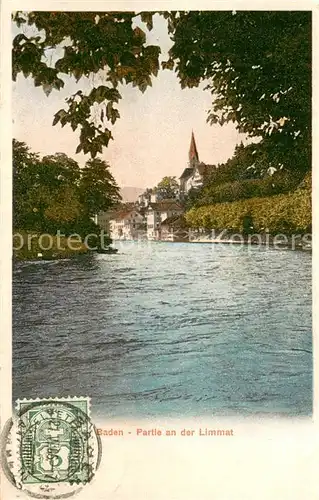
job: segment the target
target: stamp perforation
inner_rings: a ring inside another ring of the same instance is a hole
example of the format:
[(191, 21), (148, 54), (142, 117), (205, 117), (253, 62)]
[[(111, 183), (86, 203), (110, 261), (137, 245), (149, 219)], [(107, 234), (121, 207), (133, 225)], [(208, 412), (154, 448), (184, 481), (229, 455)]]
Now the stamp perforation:
[[(91, 411), (91, 401), (89, 397), (71, 396), (67, 397), (24, 398), (17, 400), (15, 404), (15, 415), (12, 421), (10, 436), (6, 444), (6, 455), (10, 461), (8, 468), (17, 488), (26, 492), (31, 496), (39, 498), (65, 498), (78, 491), (93, 479), (100, 461), (101, 443), (95, 428), (90, 419)], [(48, 497), (44, 492), (50, 492)]]

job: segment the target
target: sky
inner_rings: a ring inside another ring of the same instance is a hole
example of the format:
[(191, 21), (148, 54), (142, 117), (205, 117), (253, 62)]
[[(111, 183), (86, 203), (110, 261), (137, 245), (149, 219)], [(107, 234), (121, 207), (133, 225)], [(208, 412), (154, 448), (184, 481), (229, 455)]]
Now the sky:
[[(111, 128), (114, 139), (100, 156), (110, 164), (112, 173), (120, 187), (131, 186), (143, 188), (153, 187), (165, 176), (174, 176), (179, 177), (187, 166), (189, 148), (192, 130), (195, 136), (200, 160), (210, 164), (222, 163), (233, 155), (235, 145), (246, 137), (236, 131), (234, 124), (227, 124), (222, 127), (217, 124), (212, 126), (206, 123), (207, 113), (212, 107), (212, 94), (203, 90), (204, 84), (200, 88), (190, 89), (182, 89), (174, 72), (167, 70), (160, 70), (157, 78), (153, 78), (153, 85), (143, 94), (136, 88), (129, 86), (118, 87), (122, 97), (118, 107), (121, 116)], [(103, 83), (99, 76), (91, 80), (81, 79), (77, 84), (73, 78), (65, 78), (65, 87), (59, 91), (54, 91), (47, 97), (41, 88), (36, 88), (32, 79), (19, 75), (17, 81), (13, 83), (13, 135), (17, 140), (26, 142), (33, 151), (44, 155), (63, 152), (83, 165), (90, 155), (75, 154), (78, 143), (78, 131), (73, 132), (67, 124), (63, 129), (59, 124), (53, 127), (52, 123), (55, 112), (64, 107), (64, 99), (81, 87), (85, 89), (92, 89), (94, 85)], [(159, 44), (162, 48), (162, 60), (167, 59), (167, 52), (171, 44), (166, 28), (166, 21), (157, 15), (153, 27), (146, 40), (150, 44)]]

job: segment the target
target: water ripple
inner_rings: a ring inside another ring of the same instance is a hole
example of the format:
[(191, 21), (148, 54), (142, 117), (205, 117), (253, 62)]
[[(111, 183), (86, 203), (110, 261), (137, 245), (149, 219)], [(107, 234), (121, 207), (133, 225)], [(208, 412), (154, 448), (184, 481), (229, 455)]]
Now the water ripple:
[(277, 252), (256, 247), (250, 251), (221, 245), (155, 244), (142, 245), (127, 243), (116, 256), (98, 256), (69, 261), (20, 263), (15, 265), (13, 279), (13, 347), (14, 397), (58, 396), (78, 393), (91, 395), (96, 413), (102, 416), (131, 416), (239, 414), (261, 414), (310, 415), (312, 406), (311, 256), (301, 252)]

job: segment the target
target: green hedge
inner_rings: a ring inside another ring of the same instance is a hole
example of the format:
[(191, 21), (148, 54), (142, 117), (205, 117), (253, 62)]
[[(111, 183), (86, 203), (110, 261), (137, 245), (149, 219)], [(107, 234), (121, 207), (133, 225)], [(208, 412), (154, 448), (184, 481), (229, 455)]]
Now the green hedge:
[(299, 189), (292, 193), (262, 198), (252, 198), (229, 203), (221, 203), (194, 208), (186, 213), (186, 220), (189, 227), (221, 230), (225, 229), (238, 232), (243, 232), (243, 217), (250, 216), (253, 222), (253, 228), (255, 232), (263, 232), (268, 229), (271, 234), (280, 233), (289, 234), (311, 232), (311, 192), (308, 187), (305, 189)]

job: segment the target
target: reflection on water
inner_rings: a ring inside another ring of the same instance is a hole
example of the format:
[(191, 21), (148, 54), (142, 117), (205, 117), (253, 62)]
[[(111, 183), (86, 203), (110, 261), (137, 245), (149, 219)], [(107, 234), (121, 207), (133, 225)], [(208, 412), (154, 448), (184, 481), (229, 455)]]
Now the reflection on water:
[(14, 397), (91, 395), (95, 413), (101, 416), (174, 416), (250, 414), (310, 415), (312, 410), (311, 260), (311, 256), (303, 252), (281, 251), (255, 247), (249, 249), (224, 245), (149, 243), (128, 243), (122, 243), (118, 255), (97, 255), (72, 261), (18, 263), (14, 270), (13, 303), (13, 355)]

